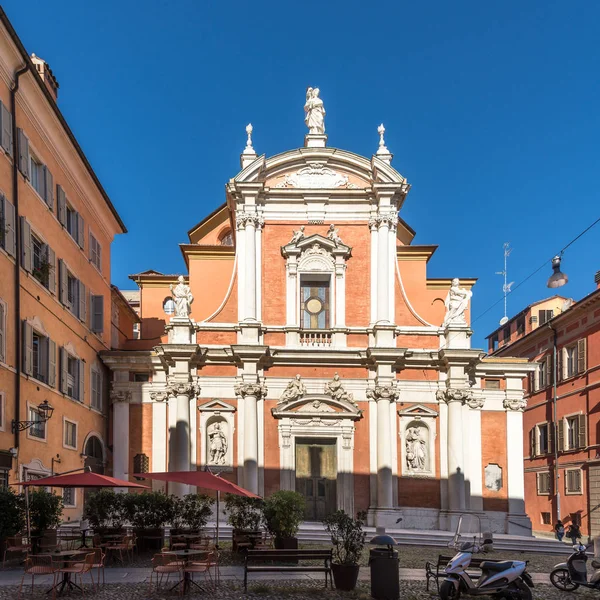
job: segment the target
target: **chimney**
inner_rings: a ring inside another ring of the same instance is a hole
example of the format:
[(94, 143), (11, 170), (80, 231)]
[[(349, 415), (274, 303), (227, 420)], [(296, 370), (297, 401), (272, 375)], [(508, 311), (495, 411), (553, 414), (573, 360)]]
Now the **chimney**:
[(32, 53), (31, 55), (31, 59), (36, 68), (38, 73), (48, 89), (56, 102), (57, 99), (59, 85), (48, 64), (44, 60)]
[(595, 276), (594, 280), (597, 286), (597, 289), (600, 289), (600, 271), (597, 271), (595, 275)]

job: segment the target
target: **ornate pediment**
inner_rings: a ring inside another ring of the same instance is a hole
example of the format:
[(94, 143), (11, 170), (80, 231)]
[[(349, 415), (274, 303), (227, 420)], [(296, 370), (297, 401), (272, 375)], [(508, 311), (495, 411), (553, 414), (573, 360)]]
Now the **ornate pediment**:
[(412, 405), (402, 410), (398, 411), (398, 415), (402, 417), (427, 418), (434, 418), (438, 416), (438, 412), (425, 406), (420, 404), (415, 404), (417, 405)]
[(294, 233), (290, 242), (280, 249), (284, 258), (288, 258), (292, 256), (296, 257), (299, 263), (310, 263), (310, 261), (325, 262), (333, 266), (336, 256), (341, 256), (345, 259), (350, 258), (352, 248), (346, 245), (340, 240), (337, 241), (319, 234), (315, 234), (305, 237), (301, 231)]
[(345, 189), (356, 189), (359, 187), (350, 182), (348, 176), (338, 173), (321, 162), (309, 162), (308, 165), (301, 168), (293, 174), (286, 174), (281, 182), (275, 185), (276, 188), (326, 189), (344, 188)]
[(237, 408), (219, 399), (213, 399), (213, 400), (198, 406), (198, 411), (203, 412), (208, 412), (213, 413), (217, 415), (221, 413), (230, 412), (235, 412)]
[(307, 394), (302, 397), (288, 401), (281, 402), (271, 411), (274, 418), (280, 419), (282, 418), (305, 419), (311, 420), (317, 418), (322, 420), (337, 419), (346, 419), (357, 420), (362, 417), (362, 411), (355, 405), (349, 402), (342, 400), (337, 400), (325, 394)]

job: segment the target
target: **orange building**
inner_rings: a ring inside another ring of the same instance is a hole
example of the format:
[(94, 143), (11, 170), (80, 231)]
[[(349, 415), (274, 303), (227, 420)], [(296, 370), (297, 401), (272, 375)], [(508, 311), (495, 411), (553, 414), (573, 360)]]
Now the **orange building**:
[[(32, 479), (89, 465), (102, 470), (109, 459), (107, 445), (107, 383), (104, 365), (98, 358), (98, 352), (111, 349), (110, 245), (115, 235), (126, 229), (57, 106), (58, 84), (48, 64), (34, 55), (28, 55), (6, 16), (0, 9), (0, 135), (1, 139), (0, 168), (0, 475), (3, 484), (21, 479)], [(65, 490), (65, 520), (79, 519), (83, 505), (81, 490)], [(41, 422), (38, 406), (46, 400), (55, 409), (48, 422)], [(123, 300), (123, 310), (136, 316)]]
[[(524, 414), (525, 471), (525, 490), (526, 510), (532, 521), (534, 530), (551, 532), (558, 517), (566, 524), (576, 522), (580, 524), (583, 533), (594, 537), (600, 535), (600, 517), (597, 510), (600, 505), (600, 421), (597, 408), (600, 403), (600, 271), (595, 278), (597, 289), (577, 302), (558, 296), (532, 304), (488, 337), (490, 350), (497, 357), (508, 355), (526, 358), (537, 366), (528, 379), (527, 407)], [(493, 352), (497, 338), (509, 340)], [(525, 331), (517, 323), (525, 324)]]
[[(523, 377), (534, 367), (523, 359), (487, 359), (481, 350), (470, 349), (469, 302), (476, 279), (435, 279), (427, 277), (427, 265), (437, 246), (412, 244), (416, 232), (398, 216), (410, 188), (406, 180), (393, 166), (382, 135), (377, 153), (369, 158), (327, 146), (317, 90), (306, 105), (309, 130), (304, 146), (268, 158), (255, 154), (248, 126), (248, 143), (241, 157), (242, 170), (227, 183), (225, 203), (188, 231), (188, 241), (180, 246), (188, 271), (184, 277), (150, 270), (132, 276), (140, 296), (122, 292), (140, 305), (141, 338), (127, 342), (124, 350), (101, 353), (111, 372), (113, 474), (126, 478), (146, 467), (154, 471), (214, 468), (252, 491), (267, 495), (279, 489), (299, 489), (307, 499), (307, 520), (319, 520), (331, 509), (368, 510), (369, 522), (390, 526), (402, 518), (403, 528), (451, 529), (461, 511), (485, 512), (496, 531), (527, 534), (531, 526), (524, 512), (522, 444)], [(186, 486), (174, 485), (168, 491), (184, 494)]]

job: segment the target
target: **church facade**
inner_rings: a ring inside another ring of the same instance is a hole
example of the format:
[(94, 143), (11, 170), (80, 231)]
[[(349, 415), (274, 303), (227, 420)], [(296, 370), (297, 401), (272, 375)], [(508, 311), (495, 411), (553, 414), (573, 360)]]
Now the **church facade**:
[[(475, 279), (428, 279), (426, 266), (437, 246), (412, 244), (416, 232), (400, 217), (410, 186), (394, 167), (380, 127), (380, 148), (370, 159), (326, 145), (323, 104), (317, 90), (308, 90), (306, 111), (309, 130), (303, 146), (268, 158), (255, 154), (248, 126), (248, 143), (241, 157), (241, 171), (226, 183), (225, 203), (188, 232), (189, 241), (180, 245), (189, 272), (184, 277), (149, 271), (131, 276), (139, 288), (140, 339), (130, 340), (119, 350), (102, 352), (102, 359), (111, 373), (111, 438), (114, 476), (128, 479), (136, 472), (208, 468), (265, 497), (280, 489), (298, 490), (307, 498), (306, 520), (318, 520), (337, 507), (352, 513), (366, 509), (370, 524), (408, 528), (451, 529), (460, 513), (468, 511), (486, 515), (495, 531), (526, 535), (532, 530), (524, 509), (523, 437), (523, 380), (533, 367), (525, 359), (491, 358), (470, 346), (470, 300)], [(168, 492), (182, 494), (190, 490), (176, 483)]]

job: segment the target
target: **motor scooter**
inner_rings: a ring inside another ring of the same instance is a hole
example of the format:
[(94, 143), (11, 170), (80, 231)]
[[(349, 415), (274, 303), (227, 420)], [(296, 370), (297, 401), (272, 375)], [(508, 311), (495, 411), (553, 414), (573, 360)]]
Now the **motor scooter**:
[(589, 581), (587, 575), (587, 565), (588, 557), (586, 553), (586, 547), (578, 543), (573, 546), (574, 551), (569, 557), (566, 562), (556, 565), (550, 574), (551, 583), (557, 588), (562, 591), (571, 591), (576, 590), (579, 586), (600, 590), (600, 560), (595, 558), (591, 562), (594, 571)]
[[(479, 517), (472, 515), (462, 515), (459, 519), (455, 536), (448, 546), (457, 549), (457, 553), (448, 564), (445, 569), (446, 577), (440, 586), (439, 593), (441, 600), (458, 600), (462, 594), (473, 596), (490, 596), (494, 598), (510, 600), (532, 600), (533, 596), (530, 588), (534, 587), (531, 577), (526, 570), (527, 562), (523, 561), (482, 561), (479, 566), (483, 574), (474, 581), (467, 572), (474, 553), (485, 553), (493, 551), (493, 538), (491, 532), (465, 534), (465, 516), (473, 522), (479, 522)], [(479, 523), (478, 531), (482, 531)]]

